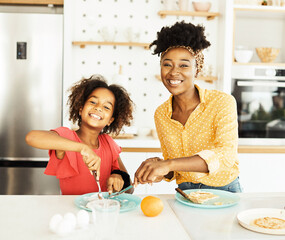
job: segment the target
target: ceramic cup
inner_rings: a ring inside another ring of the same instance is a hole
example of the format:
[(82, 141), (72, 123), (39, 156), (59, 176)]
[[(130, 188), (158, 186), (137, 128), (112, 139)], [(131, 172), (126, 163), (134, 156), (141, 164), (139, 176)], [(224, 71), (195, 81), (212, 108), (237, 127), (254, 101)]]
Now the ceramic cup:
[(179, 0), (179, 10), (182, 11), (188, 11), (188, 0)]
[(99, 32), (104, 41), (109, 42), (114, 42), (115, 40), (116, 35), (117, 33), (117, 29), (113, 27), (112, 27), (104, 26), (106, 27), (102, 27)]
[(164, 5), (164, 10), (168, 11), (175, 10), (174, 7), (174, 5), (175, 1), (171, 0), (165, 0), (163, 1)]
[(125, 36), (127, 41), (130, 42), (138, 42), (140, 41), (141, 31), (139, 27), (134, 28), (132, 27), (128, 27), (125, 31)]

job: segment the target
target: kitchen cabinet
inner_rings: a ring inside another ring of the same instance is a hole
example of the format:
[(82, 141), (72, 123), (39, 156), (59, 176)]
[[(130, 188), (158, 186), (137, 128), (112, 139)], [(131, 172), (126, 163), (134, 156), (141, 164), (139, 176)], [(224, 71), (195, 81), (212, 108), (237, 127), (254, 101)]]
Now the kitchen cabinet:
[[(254, 6), (238, 5), (234, 5), (233, 12), (233, 55), (233, 65), (242, 65), (281, 66), (285, 67), (285, 52), (284, 47), (285, 37), (284, 33), (285, 25), (285, 7), (261, 6)], [(276, 59), (271, 63), (267, 63), (261, 62), (256, 53), (255, 48), (258, 47), (271, 47), (281, 49)], [(238, 63), (234, 61), (234, 50), (240, 47), (246, 48), (254, 51), (252, 59), (249, 63)]]
[[(285, 192), (285, 184), (284, 186), (285, 178), (284, 172), (285, 166), (285, 148), (280, 146), (240, 146), (238, 156), (240, 164), (240, 181), (244, 192)], [(123, 151), (120, 155), (124, 164), (128, 171), (132, 180), (137, 169), (144, 160), (151, 157), (162, 157), (159, 147), (152, 143), (153, 148), (148, 146), (143, 149), (137, 141), (132, 143), (138, 147), (124, 147), (124, 144), (120, 144)], [(153, 184), (152, 186), (147, 184), (138, 186), (135, 191), (137, 194), (156, 194), (154, 193), (166, 194), (173, 193), (175, 188), (177, 186), (175, 181), (169, 182), (161, 181), (163, 182)], [(129, 141), (131, 142), (127, 145), (131, 146), (132, 140), (115, 140), (118, 142), (124, 142), (125, 144)]]
[[(120, 156), (132, 180), (134, 179), (134, 175), (140, 164), (148, 158), (155, 157), (161, 157), (162, 159), (162, 153), (160, 152), (155, 152), (151, 153), (147, 152), (121, 152)], [(162, 194), (175, 193), (175, 189), (177, 186), (175, 181), (170, 182), (162, 181), (158, 183), (153, 183), (152, 185), (146, 184), (142, 185), (140, 184), (136, 187), (135, 192), (135, 194)]]
[(243, 188), (243, 192), (285, 192), (285, 177), (284, 173), (285, 165), (285, 154), (254, 154), (247, 153), (243, 154), (239, 154), (240, 168), (240, 182)]

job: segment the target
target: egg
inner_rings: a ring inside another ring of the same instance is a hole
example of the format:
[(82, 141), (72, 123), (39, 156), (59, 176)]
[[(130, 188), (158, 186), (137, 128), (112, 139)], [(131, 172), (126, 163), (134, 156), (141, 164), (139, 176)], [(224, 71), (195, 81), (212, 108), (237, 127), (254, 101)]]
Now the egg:
[(55, 214), (50, 220), (49, 224), (49, 228), (52, 232), (56, 233), (56, 230), (59, 224), (63, 219), (62, 215), (58, 214)]
[(64, 218), (64, 220), (68, 222), (73, 230), (76, 226), (76, 217), (73, 213), (69, 212), (65, 214), (63, 218)]
[(80, 210), (79, 212), (78, 210), (77, 217), (77, 223), (80, 228), (86, 228), (89, 223), (89, 214), (88, 212), (84, 210)]
[(69, 223), (71, 222), (66, 219), (64, 219), (60, 222), (59, 223), (56, 229), (56, 234), (60, 236), (65, 236), (72, 232), (73, 230), (72, 225)]

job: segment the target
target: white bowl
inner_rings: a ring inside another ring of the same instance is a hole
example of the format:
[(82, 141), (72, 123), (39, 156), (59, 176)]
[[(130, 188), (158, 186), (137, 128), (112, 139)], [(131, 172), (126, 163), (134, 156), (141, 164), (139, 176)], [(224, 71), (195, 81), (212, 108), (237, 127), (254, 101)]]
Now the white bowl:
[(192, 2), (194, 10), (197, 11), (203, 12), (207, 12), (209, 11), (211, 7), (211, 3), (209, 2)]
[(250, 62), (251, 59), (253, 55), (253, 51), (252, 50), (248, 50), (240, 49), (239, 50), (235, 50), (235, 57), (236, 61), (242, 63), (246, 63)]

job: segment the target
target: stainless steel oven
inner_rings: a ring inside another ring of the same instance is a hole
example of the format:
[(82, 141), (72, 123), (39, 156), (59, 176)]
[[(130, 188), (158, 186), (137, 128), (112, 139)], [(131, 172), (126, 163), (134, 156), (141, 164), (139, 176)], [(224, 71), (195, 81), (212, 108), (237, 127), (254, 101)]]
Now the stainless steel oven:
[(232, 95), (236, 98), (238, 111), (239, 135), (240, 139), (258, 139), (264, 143), (269, 143), (265, 141), (270, 139), (270, 144), (274, 143), (279, 144), (285, 144), (285, 67), (265, 66), (233, 66)]

